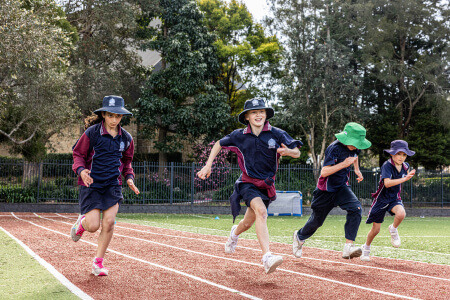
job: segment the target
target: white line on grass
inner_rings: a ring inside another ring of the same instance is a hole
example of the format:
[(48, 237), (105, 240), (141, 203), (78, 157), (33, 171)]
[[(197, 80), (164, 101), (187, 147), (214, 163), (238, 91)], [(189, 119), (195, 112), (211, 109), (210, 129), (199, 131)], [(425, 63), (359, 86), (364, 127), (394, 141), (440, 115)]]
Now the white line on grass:
[[(277, 270), (295, 274), (298, 275), (312, 278), (330, 282), (342, 285), (356, 288), (381, 294), (396, 297), (408, 299), (419, 299), (406, 296), (383, 291), (365, 287), (335, 280), (323, 277), (313, 275), (280, 268), (277, 268)], [(129, 236), (119, 234), (115, 233), (114, 235), (117, 236), (136, 240), (154, 244), (175, 249), (204, 256), (241, 263), (255, 266), (262, 267), (262, 265), (250, 262), (209, 254), (178, 247), (157, 242), (145, 239)], [(49, 220), (66, 224), (71, 224), (66, 222), (51, 219), (47, 219)], [(44, 226), (36, 225), (41, 227), (46, 228)], [(256, 250), (256, 249), (249, 248), (249, 249)], [(181, 236), (175, 236), (179, 238)], [(109, 249), (109, 251), (114, 252)]]
[[(161, 265), (157, 264), (144, 260), (128, 255), (112, 249), (108, 247), (108, 251), (125, 257), (131, 259), (163, 269), (169, 271), (185, 276), (190, 278), (216, 287), (239, 295), (250, 299), (261, 300), (261, 298), (256, 297), (234, 289), (221, 285), (205, 279), (203, 279), (194, 275), (180, 271)], [(11, 212), (14, 217), (18, 219), (29, 223), (33, 225), (55, 233), (68, 237), (70, 237), (70, 235), (65, 234), (55, 230), (39, 225), (27, 220), (20, 218), (16, 216)], [(98, 246), (97, 244), (81, 239), (80, 241), (94, 246)], [(50, 220), (58, 222), (57, 220), (47, 219)], [(46, 219), (44, 216), (40, 218)]]
[(71, 282), (62, 274), (55, 269), (52, 265), (47, 262), (34, 252), (27, 246), (21, 241), (14, 236), (3, 228), (1, 226), (0, 229), (3, 231), (11, 238), (16, 242), (31, 256), (36, 260), (54, 276), (59, 282), (65, 286), (74, 294), (80, 298), (84, 300), (84, 299), (89, 300), (94, 299), (88, 295), (83, 291)]

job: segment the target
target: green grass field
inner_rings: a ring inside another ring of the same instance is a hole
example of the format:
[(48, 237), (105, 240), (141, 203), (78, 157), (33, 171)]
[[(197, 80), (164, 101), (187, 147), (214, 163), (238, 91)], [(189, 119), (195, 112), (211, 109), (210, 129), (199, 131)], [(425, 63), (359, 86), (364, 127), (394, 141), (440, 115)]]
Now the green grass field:
[[(387, 228), (394, 218), (386, 216), (380, 232), (372, 243), (372, 255), (377, 256), (403, 259), (450, 265), (450, 218), (440, 217), (407, 217), (398, 228), (403, 243), (400, 248), (392, 248), (390, 241), (390, 236)], [(122, 221), (205, 234), (211, 234), (223, 236), (228, 236), (232, 223), (232, 217), (228, 215), (219, 215), (217, 220), (215, 215), (186, 215), (144, 214), (118, 214), (118, 220)], [(329, 215), (323, 226), (307, 241), (306, 246), (342, 251), (344, 240), (344, 232), (345, 216)], [(297, 217), (285, 216), (281, 217), (268, 217), (268, 224), (271, 241), (291, 244), (293, 231), (302, 227), (306, 222), (309, 216)], [(363, 217), (355, 244), (363, 244), (372, 225), (365, 224), (366, 217)], [(256, 239), (254, 228), (241, 235), (244, 239)], [(243, 217), (239, 216), (235, 224)]]
[(73, 294), (50, 273), (34, 259), (18, 244), (0, 229), (0, 299), (80, 299)]

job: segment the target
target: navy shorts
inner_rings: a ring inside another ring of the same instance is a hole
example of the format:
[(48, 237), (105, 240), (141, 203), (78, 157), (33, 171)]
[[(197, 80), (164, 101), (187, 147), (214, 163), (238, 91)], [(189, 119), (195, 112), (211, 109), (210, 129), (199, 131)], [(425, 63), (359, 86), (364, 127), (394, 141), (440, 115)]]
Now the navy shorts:
[(250, 183), (241, 183), (239, 186), (239, 193), (244, 201), (247, 207), (250, 207), (250, 204), (251, 200), (257, 197), (260, 197), (267, 208), (269, 207), (270, 201), (266, 190), (262, 190), (256, 187), (254, 184)]
[(391, 211), (395, 206), (399, 205), (403, 206), (403, 204), (401, 200), (397, 200), (389, 202), (383, 202), (379, 200), (378, 200), (373, 203), (368, 215), (368, 218), (366, 222), (368, 224), (375, 222), (376, 223), (383, 223), (386, 212), (390, 212), (390, 215), (396, 215)]
[(106, 210), (115, 205), (123, 200), (122, 187), (118, 185), (109, 186), (102, 188), (95, 188), (83, 186), (80, 186), (79, 197), (79, 202), (81, 214), (85, 214), (94, 209), (99, 209), (102, 211)]

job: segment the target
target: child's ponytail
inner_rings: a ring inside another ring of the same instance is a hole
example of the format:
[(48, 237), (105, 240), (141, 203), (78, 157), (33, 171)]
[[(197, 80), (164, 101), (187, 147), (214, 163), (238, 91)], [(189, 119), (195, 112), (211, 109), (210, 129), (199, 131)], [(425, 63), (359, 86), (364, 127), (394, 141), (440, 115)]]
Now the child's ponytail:
[(93, 113), (93, 114), (85, 118), (84, 122), (85, 124), (85, 130), (91, 126), (102, 122), (104, 118), (103, 117), (101, 113), (97, 114)]

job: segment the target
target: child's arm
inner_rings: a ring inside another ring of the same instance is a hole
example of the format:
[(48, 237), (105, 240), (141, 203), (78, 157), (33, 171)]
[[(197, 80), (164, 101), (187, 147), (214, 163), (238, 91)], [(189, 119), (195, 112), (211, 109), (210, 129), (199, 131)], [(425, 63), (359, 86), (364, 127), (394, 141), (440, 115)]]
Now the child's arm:
[(387, 178), (384, 179), (384, 184), (386, 188), (392, 187), (393, 186), (398, 185), (411, 179), (415, 174), (416, 170), (414, 169), (410, 171), (408, 171), (408, 173), (405, 177), (397, 179), (393, 179)]
[(222, 148), (220, 144), (220, 141), (217, 141), (212, 148), (208, 159), (205, 165), (197, 174), (198, 177), (202, 179), (204, 179), (209, 178), (209, 177), (211, 174), (211, 170), (212, 164), (215, 158), (221, 150)]
[(73, 147), (73, 158), (74, 162), (72, 168), (75, 173), (80, 176), (85, 186), (89, 187), (93, 183), (93, 179), (90, 175), (91, 171), (86, 168), (86, 159), (88, 155), (90, 140), (86, 133), (83, 134)]
[(300, 151), (298, 147), (296, 147), (293, 149), (288, 148), (287, 146), (282, 143), (281, 142), (281, 147), (277, 149), (277, 153), (278, 153), (282, 156), (290, 156), (294, 158), (296, 158), (300, 157)]
[(336, 165), (324, 166), (321, 171), (321, 176), (323, 177), (327, 177), (337, 172), (342, 169), (349, 167), (352, 164), (357, 160), (357, 157), (347, 157), (344, 161)]
[(360, 172), (359, 165), (359, 161), (358, 157), (356, 157), (356, 161), (353, 163), (354, 167), (354, 171), (357, 176), (357, 179), (358, 183), (362, 181), (364, 179), (362, 173)]
[(133, 159), (134, 153), (134, 140), (132, 139), (128, 148), (122, 153), (122, 157), (121, 159), (123, 166), (122, 173), (128, 185), (133, 192), (138, 195), (140, 193), (138, 188), (135, 186), (134, 182), (135, 174), (131, 164)]

